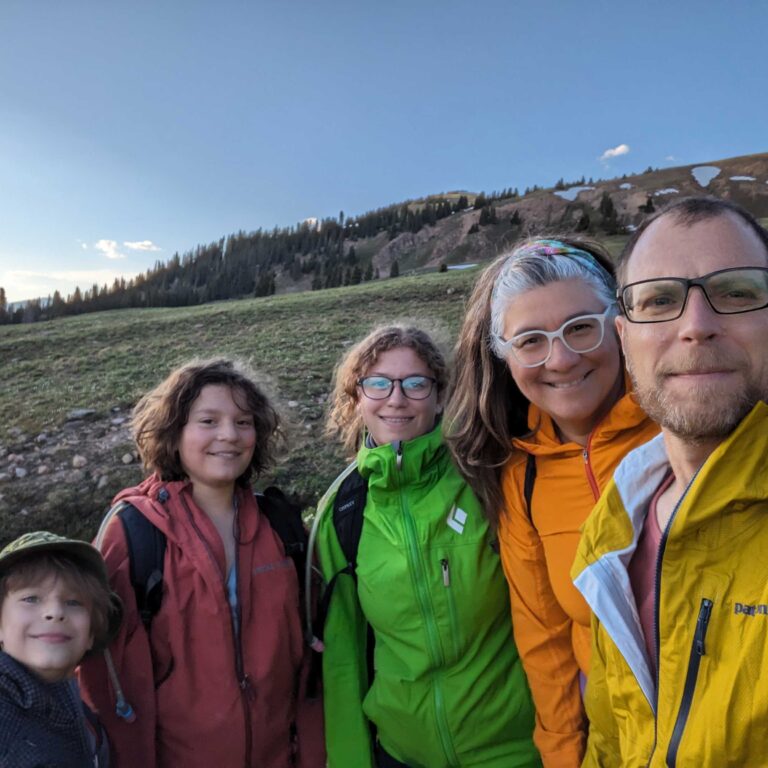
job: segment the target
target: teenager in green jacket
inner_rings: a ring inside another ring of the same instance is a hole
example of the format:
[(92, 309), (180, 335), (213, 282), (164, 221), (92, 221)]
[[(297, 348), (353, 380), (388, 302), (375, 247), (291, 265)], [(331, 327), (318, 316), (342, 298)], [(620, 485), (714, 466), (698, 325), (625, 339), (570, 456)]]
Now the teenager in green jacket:
[[(532, 738), (535, 711), (512, 635), (507, 587), (480, 504), (451, 461), (439, 424), (447, 382), (446, 361), (427, 333), (412, 327), (393, 326), (377, 329), (350, 350), (337, 369), (328, 427), (351, 451), (359, 447), (355, 462), (336, 480), (319, 504), (314, 533), (323, 576), (327, 583), (347, 565), (333, 521), (334, 498), (343, 479), (356, 468), (368, 484), (354, 577), (345, 573), (336, 579), (324, 629), (323, 672), (329, 768), (434, 768), (459, 767), (508, 768), (541, 766)], [(369, 636), (373, 642), (373, 676), (370, 680), (367, 659)]]

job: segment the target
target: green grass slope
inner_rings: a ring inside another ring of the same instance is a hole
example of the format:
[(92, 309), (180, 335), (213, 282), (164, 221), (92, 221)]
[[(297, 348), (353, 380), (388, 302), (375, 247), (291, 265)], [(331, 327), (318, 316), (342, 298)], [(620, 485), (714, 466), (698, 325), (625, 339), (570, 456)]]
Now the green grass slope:
[[(252, 364), (286, 416), (289, 425), (287, 450), (280, 465), (258, 484), (275, 481), (306, 504), (311, 506), (345, 464), (339, 448), (323, 438), (325, 406), (334, 366), (347, 347), (375, 325), (404, 318), (434, 330), (450, 349), (464, 311), (464, 301), (478, 272), (470, 270), (380, 280), (353, 287), (211, 304), (190, 308), (103, 312), (31, 325), (3, 327), (0, 339), (0, 510), (0, 542), (27, 530), (42, 526), (76, 535), (91, 537), (110, 498), (119, 488), (140, 478), (137, 464), (126, 465), (120, 460), (131, 447), (125, 428), (107, 426), (118, 407), (124, 416), (133, 403), (177, 365), (193, 357), (234, 356)], [(67, 414), (80, 407), (97, 411), (84, 423), (66, 423)], [(72, 467), (72, 457), (78, 453), (89, 457), (86, 467)], [(47, 439), (52, 446), (44, 462), (40, 449)], [(88, 450), (110, 437), (109, 449)], [(14, 475), (13, 466), (27, 466), (22, 477)], [(38, 468), (47, 461), (46, 473)]]

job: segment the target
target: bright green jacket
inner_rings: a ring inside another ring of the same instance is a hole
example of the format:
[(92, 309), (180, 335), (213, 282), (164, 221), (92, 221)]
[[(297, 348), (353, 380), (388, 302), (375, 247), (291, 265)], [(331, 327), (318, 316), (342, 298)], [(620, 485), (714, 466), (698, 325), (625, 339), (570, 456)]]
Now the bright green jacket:
[[(532, 738), (535, 711), (513, 638), (506, 584), (479, 502), (453, 465), (439, 429), (407, 443), (360, 449), (356, 465), (369, 484), (357, 561), (357, 583), (348, 574), (338, 577), (325, 625), (323, 664), (326, 732), (329, 768), (371, 768), (374, 764), (370, 723), (374, 723), (379, 741), (392, 756), (414, 768), (541, 766)], [(332, 521), (333, 502), (338, 486), (351, 467), (331, 487), (318, 507), (317, 552), (326, 583), (346, 564)], [(367, 622), (375, 633), (374, 679), (369, 689), (366, 656)]]

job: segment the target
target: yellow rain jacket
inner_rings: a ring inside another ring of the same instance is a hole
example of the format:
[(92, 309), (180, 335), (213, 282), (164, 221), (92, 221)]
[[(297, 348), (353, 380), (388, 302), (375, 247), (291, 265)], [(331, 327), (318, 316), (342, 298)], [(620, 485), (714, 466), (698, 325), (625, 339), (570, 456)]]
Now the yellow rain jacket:
[(631, 452), (618, 467), (613, 480), (587, 521), (571, 574), (593, 611), (593, 654), (585, 701), (590, 727), (584, 766), (633, 768), (641, 766), (762, 768), (768, 765), (768, 406), (760, 402), (735, 430), (707, 459), (680, 500), (662, 537), (656, 575), (657, 680), (650, 674), (646, 648), (627, 571), (651, 498), (670, 469), (662, 436)]

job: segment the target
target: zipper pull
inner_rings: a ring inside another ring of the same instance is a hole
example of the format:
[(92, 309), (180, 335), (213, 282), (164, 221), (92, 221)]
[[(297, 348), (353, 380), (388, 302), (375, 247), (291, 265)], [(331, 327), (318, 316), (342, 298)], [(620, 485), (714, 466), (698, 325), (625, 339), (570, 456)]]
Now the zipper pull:
[(241, 690), (249, 700), (253, 700), (254, 691), (249, 678), (245, 673), (239, 682), (239, 686)]
[(694, 635), (694, 644), (698, 655), (701, 656), (705, 655), (705, 637), (707, 630), (711, 612), (713, 601), (703, 597), (701, 604)]
[(445, 587), (450, 587), (450, 580), (449, 563), (448, 559), (444, 558), (440, 560), (441, 569), (442, 571), (443, 583)]
[(584, 448), (583, 451), (583, 455), (584, 463), (587, 464), (589, 463), (589, 456), (588, 452), (586, 448)]
[(395, 448), (396, 456), (396, 467), (399, 472), (402, 466), (402, 458), (403, 454), (402, 447), (402, 441), (396, 441), (392, 444)]

